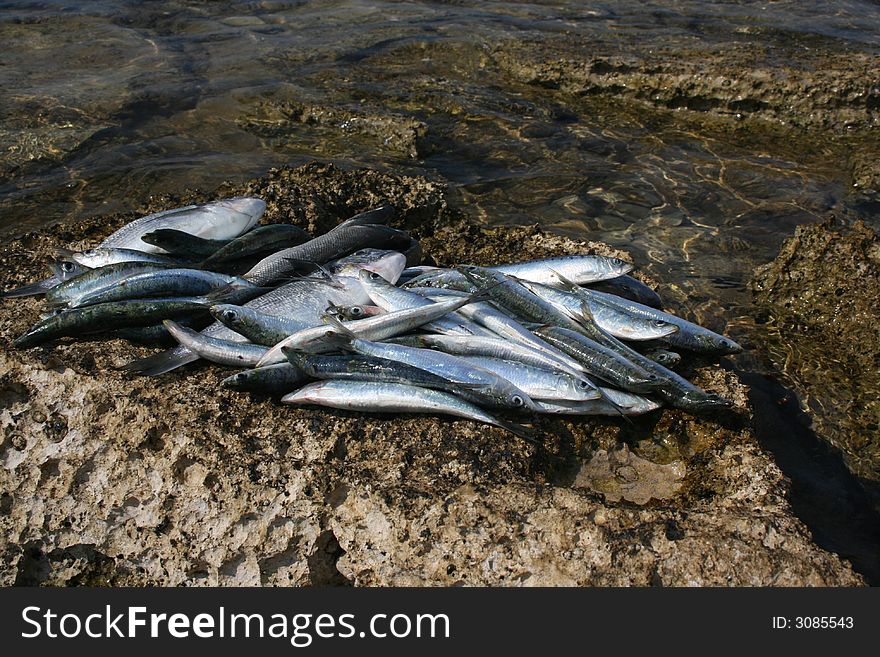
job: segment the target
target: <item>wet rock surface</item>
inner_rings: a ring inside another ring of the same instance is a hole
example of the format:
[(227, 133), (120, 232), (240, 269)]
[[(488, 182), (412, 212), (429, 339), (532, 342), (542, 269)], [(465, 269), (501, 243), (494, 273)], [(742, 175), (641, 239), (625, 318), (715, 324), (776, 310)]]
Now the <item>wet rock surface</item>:
[[(683, 372), (701, 385), (735, 400), (729, 415), (698, 418), (668, 409), (627, 423), (612, 419), (542, 418), (537, 421), (544, 447), (531, 446), (496, 428), (433, 416), (405, 417), (286, 407), (260, 396), (237, 394), (217, 386), (228, 370), (202, 364), (155, 379), (133, 378), (113, 368), (150, 350), (118, 341), (61, 342), (26, 351), (13, 351), (10, 341), (37, 319), (40, 303), (22, 299), (0, 305), (1, 551), (0, 581), (5, 584), (469, 585), (857, 585), (864, 582), (844, 561), (816, 546), (789, 504), (789, 482), (754, 438), (746, 388), (728, 364), (689, 361)], [(617, 253), (607, 246), (543, 234), (538, 228), (483, 228), (466, 222), (448, 205), (444, 185), (424, 179), (314, 164), (296, 169), (277, 169), (242, 188), (226, 187), (217, 195), (245, 191), (261, 195), (269, 204), (266, 221), (289, 221), (318, 232), (381, 201), (392, 201), (401, 210), (397, 222), (421, 239), (430, 260), (439, 264), (470, 261), (480, 264), (586, 251)], [(127, 215), (76, 223), (47, 233), (32, 233), (1, 248), (3, 290), (41, 276), (41, 261), (54, 245), (93, 243), (133, 217)], [(201, 197), (155, 198), (144, 211), (169, 207)]]
[(793, 383), (812, 418), (816, 433), (841, 451), (849, 468), (859, 479), (873, 500), (876, 508), (880, 508), (880, 400), (880, 310), (876, 304), (880, 294), (880, 240), (872, 229), (860, 222), (844, 230), (828, 220), (824, 224), (801, 227), (785, 244), (777, 259), (756, 271), (753, 286), (756, 301), (767, 322), (770, 354), (774, 363)]

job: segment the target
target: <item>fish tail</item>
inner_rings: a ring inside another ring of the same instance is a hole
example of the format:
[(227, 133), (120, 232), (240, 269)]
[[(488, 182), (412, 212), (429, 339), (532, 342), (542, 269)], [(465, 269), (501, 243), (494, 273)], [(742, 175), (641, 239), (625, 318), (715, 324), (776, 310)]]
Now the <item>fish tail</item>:
[(136, 360), (120, 367), (119, 370), (130, 372), (144, 376), (156, 376), (173, 370), (184, 365), (198, 360), (200, 357), (182, 345), (146, 358)]
[(496, 425), (510, 432), (529, 443), (540, 446), (542, 444), (537, 438), (537, 431), (535, 428), (522, 423), (513, 422), (497, 418), (493, 418)]

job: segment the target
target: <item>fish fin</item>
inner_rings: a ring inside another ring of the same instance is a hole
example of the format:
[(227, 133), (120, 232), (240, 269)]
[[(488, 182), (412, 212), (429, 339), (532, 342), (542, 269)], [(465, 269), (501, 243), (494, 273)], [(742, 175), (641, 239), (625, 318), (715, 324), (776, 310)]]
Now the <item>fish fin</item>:
[(529, 443), (540, 447), (543, 444), (537, 438), (537, 430), (532, 426), (522, 423), (517, 423), (495, 418), (498, 426), (510, 432)]
[(328, 324), (338, 329), (340, 333), (346, 336), (350, 340), (359, 337), (347, 327), (336, 317), (331, 315), (327, 315)]
[(464, 302), (462, 305), (478, 302), (491, 300), (491, 291), (501, 284), (497, 282), (477, 290), (468, 297), (466, 297)]
[(585, 301), (581, 301), (580, 305), (580, 309), (581, 319), (588, 324), (596, 325), (594, 317), (592, 312), (589, 307), (589, 304)]
[(290, 364), (298, 368), (310, 376), (313, 376), (313, 370), (308, 362), (308, 355), (286, 346), (281, 348), (282, 353), (284, 354)]
[(198, 356), (185, 347), (179, 346), (172, 349), (141, 359), (136, 360), (119, 367), (120, 370), (134, 373), (145, 376), (156, 376), (170, 371), (199, 359)]
[(572, 291), (581, 290), (580, 286), (553, 269), (548, 266), (548, 269), (557, 279), (562, 285), (560, 287), (567, 291)]
[(327, 315), (338, 316), (341, 306), (334, 303), (330, 300), (328, 300), (328, 305), (323, 313)]

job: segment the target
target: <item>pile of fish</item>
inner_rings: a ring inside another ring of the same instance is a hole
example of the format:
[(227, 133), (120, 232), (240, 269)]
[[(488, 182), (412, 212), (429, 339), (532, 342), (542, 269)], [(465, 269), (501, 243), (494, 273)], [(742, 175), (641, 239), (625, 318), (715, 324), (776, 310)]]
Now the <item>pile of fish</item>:
[(104, 336), (147, 342), (171, 341), (174, 348), (125, 365), (124, 370), (156, 376), (200, 359), (244, 369), (223, 381), (228, 388), (280, 396), (283, 402), (376, 412), (449, 414), (503, 427), (525, 438), (531, 435), (523, 423), (530, 414), (637, 416), (665, 405), (696, 412), (730, 407), (730, 402), (693, 384), (673, 371), (682, 350), (715, 356), (742, 351), (734, 341), (659, 309), (660, 299), (653, 290), (628, 275), (633, 266), (619, 259), (597, 255), (575, 255), (487, 267), (465, 264), (450, 268), (421, 267), (421, 247), (407, 232), (386, 225), (396, 212), (388, 205), (355, 216), (316, 238), (296, 226), (281, 224), (256, 226), (267, 205), (258, 198), (235, 198), (153, 214), (131, 222), (93, 248), (79, 252), (58, 249), (50, 278), (3, 294), (7, 297), (45, 294), (45, 317), (14, 342), (23, 349), (63, 337)]

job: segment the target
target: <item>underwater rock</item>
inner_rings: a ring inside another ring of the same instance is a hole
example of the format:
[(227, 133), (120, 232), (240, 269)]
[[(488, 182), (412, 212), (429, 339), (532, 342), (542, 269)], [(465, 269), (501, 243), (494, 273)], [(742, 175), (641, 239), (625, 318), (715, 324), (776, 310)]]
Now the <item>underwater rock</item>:
[(785, 243), (778, 257), (772, 262), (756, 270), (752, 285), (756, 302), (766, 315), (769, 353), (774, 363), (794, 384), (813, 420), (815, 433), (841, 450), (847, 465), (869, 493), (876, 508), (880, 509), (880, 328), (880, 240), (874, 230), (859, 220), (849, 228), (834, 227), (831, 221), (822, 224), (801, 226)]

